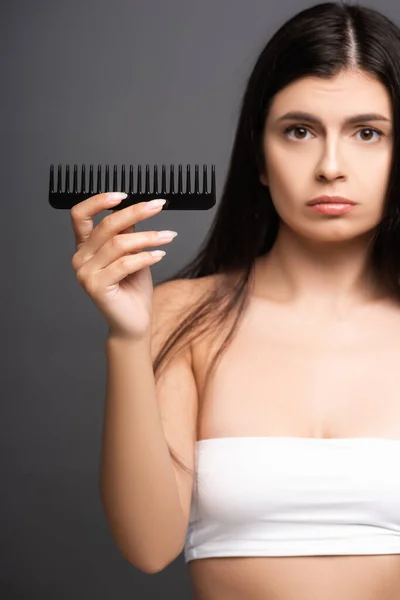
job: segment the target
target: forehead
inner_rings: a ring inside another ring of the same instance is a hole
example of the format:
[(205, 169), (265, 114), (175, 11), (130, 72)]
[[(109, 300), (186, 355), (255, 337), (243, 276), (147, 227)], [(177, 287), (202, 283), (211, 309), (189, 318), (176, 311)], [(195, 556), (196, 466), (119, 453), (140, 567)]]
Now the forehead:
[(334, 78), (328, 79), (312, 76), (303, 77), (291, 83), (277, 93), (271, 104), (268, 119), (272, 120), (291, 110), (299, 110), (312, 113), (319, 116), (323, 119), (330, 120), (341, 119), (345, 116), (363, 112), (379, 112), (390, 118), (391, 114), (391, 101), (389, 93), (382, 83), (368, 74), (350, 71), (341, 73)]

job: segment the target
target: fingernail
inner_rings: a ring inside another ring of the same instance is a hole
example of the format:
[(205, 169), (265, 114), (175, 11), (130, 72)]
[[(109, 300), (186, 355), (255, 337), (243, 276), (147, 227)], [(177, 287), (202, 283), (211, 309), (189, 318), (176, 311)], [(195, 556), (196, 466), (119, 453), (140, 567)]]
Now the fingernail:
[(166, 200), (164, 199), (155, 199), (157, 200), (148, 201), (146, 204), (146, 209), (148, 210), (152, 210), (164, 205), (166, 202)]
[(117, 192), (113, 192), (109, 194), (110, 201), (116, 201), (125, 199), (128, 195), (127, 193)]

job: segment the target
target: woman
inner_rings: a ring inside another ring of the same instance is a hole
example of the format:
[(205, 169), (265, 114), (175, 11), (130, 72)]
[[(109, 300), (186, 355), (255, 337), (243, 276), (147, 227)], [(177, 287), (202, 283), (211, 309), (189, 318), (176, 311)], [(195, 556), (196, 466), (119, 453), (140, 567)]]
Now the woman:
[[(247, 84), (227, 178), (214, 224), (203, 249), (192, 263), (153, 291), (148, 266), (155, 261), (141, 250), (155, 240), (146, 234), (117, 235), (113, 259), (129, 251), (137, 253), (124, 261), (124, 283), (135, 274), (135, 301), (129, 306), (105, 296), (105, 280), (93, 273), (107, 264), (110, 287), (122, 279), (123, 270), (111, 271), (111, 245), (104, 242), (144, 217), (144, 212), (128, 217), (112, 215), (101, 232), (83, 232), (83, 221), (96, 211), (91, 199), (72, 212), (78, 248), (73, 266), (111, 325), (107, 342), (108, 382), (102, 458), (102, 499), (114, 538), (126, 559), (148, 574), (161, 571), (183, 551), (197, 600), (396, 600), (400, 599), (400, 406), (397, 371), (400, 354), (400, 261), (399, 196), (400, 30), (378, 11), (341, 2), (320, 4), (298, 13), (278, 30), (260, 54)], [(148, 356), (151, 320), (151, 362)]]

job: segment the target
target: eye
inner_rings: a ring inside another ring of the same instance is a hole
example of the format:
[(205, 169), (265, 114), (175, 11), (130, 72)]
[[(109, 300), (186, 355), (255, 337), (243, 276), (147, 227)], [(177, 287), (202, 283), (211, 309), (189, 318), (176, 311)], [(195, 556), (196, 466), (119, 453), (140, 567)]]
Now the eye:
[[(289, 133), (292, 131), (309, 131), (306, 127), (300, 126), (289, 126), (283, 131), (284, 135), (290, 139), (294, 139), (295, 138), (290, 138)], [(297, 137), (296, 139), (298, 139)], [(304, 139), (303, 137), (302, 139)]]
[(363, 128), (361, 129), (355, 133), (365, 132), (365, 131), (373, 133), (375, 133), (378, 135), (378, 139), (382, 138), (384, 135), (385, 134), (381, 131), (377, 129), (373, 128)]
[[(305, 138), (304, 137), (300, 139), (298, 138), (294, 138), (289, 136), (289, 132), (297, 130), (298, 131), (303, 131), (310, 132), (310, 131), (307, 127), (299, 125), (298, 126), (294, 125), (295, 126), (290, 126), (283, 131), (284, 135), (290, 139), (300, 141)], [(357, 131), (356, 134), (360, 133), (361, 132), (366, 132), (376, 133), (378, 136), (378, 140), (379, 140), (384, 136), (383, 132), (375, 128), (370, 127), (366, 127)], [(372, 140), (368, 139), (370, 140), (363, 140), (369, 142)]]

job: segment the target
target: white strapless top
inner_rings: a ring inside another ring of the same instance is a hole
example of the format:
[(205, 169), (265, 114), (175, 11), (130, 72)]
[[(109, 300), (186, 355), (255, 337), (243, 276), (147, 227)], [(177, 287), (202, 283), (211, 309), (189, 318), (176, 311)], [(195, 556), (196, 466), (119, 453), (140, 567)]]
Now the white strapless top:
[(196, 460), (191, 509), (184, 550), (185, 562), (208, 557), (400, 554), (400, 440), (387, 438), (332, 438), (328, 439), (287, 437), (227, 437), (201, 440), (196, 443)]

